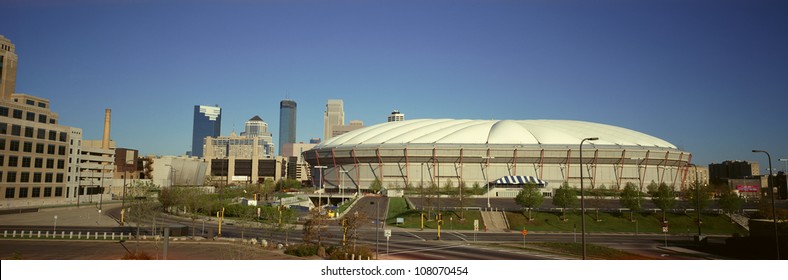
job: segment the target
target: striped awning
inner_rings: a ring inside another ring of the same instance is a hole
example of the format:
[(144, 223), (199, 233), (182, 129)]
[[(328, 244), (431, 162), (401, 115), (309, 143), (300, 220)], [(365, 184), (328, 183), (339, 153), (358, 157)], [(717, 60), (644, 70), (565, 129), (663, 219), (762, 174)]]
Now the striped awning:
[(504, 185), (517, 185), (534, 184), (543, 186), (547, 186), (547, 182), (539, 179), (533, 176), (505, 176), (495, 181), (495, 184)]

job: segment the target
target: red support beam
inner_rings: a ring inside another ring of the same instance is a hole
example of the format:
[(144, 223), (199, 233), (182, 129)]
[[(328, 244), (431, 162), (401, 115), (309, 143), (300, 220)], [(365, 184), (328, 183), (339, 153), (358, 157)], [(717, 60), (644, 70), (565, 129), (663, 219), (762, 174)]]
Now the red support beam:
[[(351, 151), (354, 163), (354, 168), (356, 172), (356, 180), (355, 184), (358, 186), (360, 186), (360, 172), (358, 164), (358, 160), (356, 156), (355, 149), (354, 147)], [(356, 187), (359, 189), (361, 188)]]
[(517, 176), (517, 149), (515, 148), (513, 152), (514, 169), (514, 176)]
[[(657, 174), (660, 176), (660, 183), (662, 183), (664, 182), (664, 178), (666, 171), (666, 166), (670, 151), (667, 151), (665, 157), (665, 158), (661, 164), (662, 166), (662, 173), (661, 175)], [(657, 170), (659, 173), (659, 168)]]
[(343, 186), (339, 186), (339, 182), (341, 182), (341, 176), (340, 178), (341, 169), (339, 170), (336, 169), (337, 166), (336, 161), (335, 150), (333, 147), (331, 150), (335, 173), (337, 174), (337, 181), (335, 182), (337, 185), (337, 186), (341, 187)]
[(542, 179), (543, 179), (544, 160), (544, 149), (541, 149), (539, 165), (539, 178)]
[(622, 152), (620, 160), (618, 164), (619, 165), (618, 169), (619, 171), (616, 177), (618, 177), (616, 179), (617, 187), (619, 188), (623, 187), (621, 185), (621, 180), (623, 176), (623, 171), (624, 161), (626, 153), (626, 150), (622, 150)]
[(404, 154), (406, 162), (405, 182), (405, 186), (403, 187), (407, 188), (409, 183), (409, 164), (408, 149), (406, 146), (404, 149)]
[[(645, 159), (643, 159), (642, 163), (645, 163), (645, 165), (643, 169), (643, 173), (641, 176), (639, 173), (640, 179), (640, 191), (642, 192), (644, 182), (647, 170), (648, 165), (648, 161), (650, 153), (650, 150), (647, 150), (646, 156)], [(638, 165), (638, 170), (640, 170), (640, 168)]]
[(570, 173), (570, 157), (571, 149), (568, 149), (567, 151), (566, 164), (566, 171), (565, 178), (564, 182), (567, 182), (568, 184)]
[[(684, 164), (682, 160), (683, 160), (684, 152), (681, 152), (680, 155), (678, 162), (680, 166), (677, 166), (675, 174), (673, 179), (673, 183), (674, 185), (677, 184), (677, 181), (679, 173), (681, 173), (681, 169), (683, 169), (683, 166)], [(683, 186), (681, 184), (680, 187), (682, 187), (681, 190), (683, 190)]]
[(377, 155), (379, 166), (379, 173), (381, 188), (383, 187), (384, 183), (384, 179), (383, 168), (382, 170), (383, 165), (380, 150), (379, 146), (376, 150), (377, 151)]

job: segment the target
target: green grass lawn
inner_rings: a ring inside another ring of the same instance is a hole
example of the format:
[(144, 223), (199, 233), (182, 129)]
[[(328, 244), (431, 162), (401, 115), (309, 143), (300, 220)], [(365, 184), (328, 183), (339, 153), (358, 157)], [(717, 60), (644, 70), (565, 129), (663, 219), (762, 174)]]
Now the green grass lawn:
[[(389, 198), (388, 218), (386, 222), (389, 226), (405, 228), (421, 228), (420, 211), (408, 208), (404, 198)], [(479, 211), (465, 211), (462, 213), (459, 211), (442, 211), (444, 223), (441, 229), (446, 230), (473, 230), (473, 220), (479, 220), (479, 227), (483, 229), (484, 225)], [(436, 213), (432, 211), (431, 218), (425, 219), (424, 228), (431, 229), (437, 229), (437, 222), (435, 218)], [(404, 224), (396, 225), (396, 218), (404, 218)], [(427, 214), (425, 211), (425, 218)], [(464, 221), (462, 219), (464, 214)]]
[[(587, 212), (586, 221), (586, 231), (591, 232), (625, 232), (662, 233), (661, 213), (651, 213), (645, 212), (635, 213), (633, 217), (637, 222), (630, 222), (628, 212), (618, 213), (609, 213), (599, 212), (600, 221), (595, 221), (596, 212)], [(566, 213), (566, 222), (560, 219), (560, 213), (546, 212), (532, 212), (533, 221), (527, 221), (522, 212), (506, 212), (511, 229), (517, 230), (526, 229), (536, 231), (554, 231), (571, 232), (575, 230), (580, 231), (581, 223), (579, 211)], [(703, 214), (701, 218), (703, 222), (701, 228), (702, 234), (710, 234), (731, 235), (735, 233), (746, 235), (747, 231), (736, 224), (731, 224), (727, 216), (712, 214)], [(697, 234), (696, 216), (691, 213), (689, 215), (668, 213), (667, 217), (669, 228), (669, 234)]]

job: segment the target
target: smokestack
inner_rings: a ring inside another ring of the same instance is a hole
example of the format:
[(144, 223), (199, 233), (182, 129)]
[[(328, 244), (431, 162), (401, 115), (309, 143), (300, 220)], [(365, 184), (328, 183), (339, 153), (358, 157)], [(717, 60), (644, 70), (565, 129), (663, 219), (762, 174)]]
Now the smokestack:
[(105, 110), (104, 131), (102, 143), (102, 149), (109, 149), (110, 147), (110, 127), (111, 109), (107, 108)]

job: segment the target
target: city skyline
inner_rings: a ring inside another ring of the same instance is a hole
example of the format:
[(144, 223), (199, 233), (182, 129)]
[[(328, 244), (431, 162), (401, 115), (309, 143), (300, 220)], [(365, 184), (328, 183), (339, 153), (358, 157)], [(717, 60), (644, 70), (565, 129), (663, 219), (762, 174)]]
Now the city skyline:
[[(308, 142), (310, 138), (321, 137), (326, 100), (343, 99), (345, 114), (370, 126), (383, 123), (393, 107), (408, 114), (408, 119), (437, 118), (516, 120), (537, 119), (581, 120), (624, 127), (663, 139), (693, 154), (693, 162), (701, 165), (728, 160), (759, 161), (763, 173), (768, 165), (763, 155), (750, 153), (754, 148), (770, 151), (775, 169), (785, 168), (776, 159), (788, 157), (785, 96), (788, 91), (788, 37), (783, 27), (788, 25), (786, 2), (702, 1), (672, 5), (650, 1), (633, 3), (605, 2), (594, 5), (571, 1), (554, 3), (528, 2), (381, 2), (232, 2), (104, 3), (93, 1), (63, 4), (52, 1), (32, 3), (13, 1), (4, 5), (9, 14), (0, 19), (0, 33), (14, 44), (18, 58), (16, 92), (49, 99), (62, 124), (84, 129), (85, 139), (101, 139), (103, 108), (113, 109), (113, 139), (120, 147), (139, 149), (141, 154), (179, 155), (190, 149), (192, 107), (196, 104), (220, 104), (226, 136), (255, 114), (268, 121), (271, 131), (279, 131), (278, 106), (281, 99), (292, 99), (299, 104), (296, 142)], [(215, 17), (216, 23), (202, 20)]]

